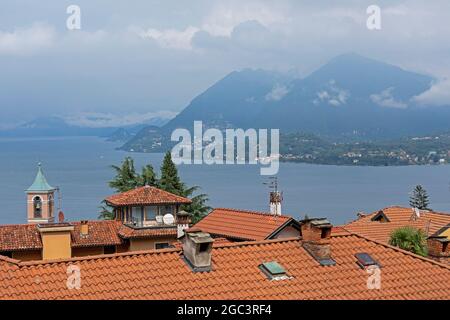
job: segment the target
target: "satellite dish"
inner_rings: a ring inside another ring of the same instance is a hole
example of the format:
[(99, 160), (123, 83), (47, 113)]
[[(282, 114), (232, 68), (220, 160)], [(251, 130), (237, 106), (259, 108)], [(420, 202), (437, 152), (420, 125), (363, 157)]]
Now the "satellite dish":
[(164, 224), (169, 225), (173, 224), (175, 220), (173, 215), (171, 214), (167, 214), (163, 216), (163, 220)]

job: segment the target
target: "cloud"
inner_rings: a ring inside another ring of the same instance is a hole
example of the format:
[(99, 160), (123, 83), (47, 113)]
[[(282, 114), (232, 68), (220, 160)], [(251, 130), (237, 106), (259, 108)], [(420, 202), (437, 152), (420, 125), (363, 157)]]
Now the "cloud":
[(334, 80), (331, 80), (328, 85), (327, 88), (316, 93), (317, 99), (313, 99), (313, 103), (317, 105), (321, 102), (325, 102), (333, 106), (339, 106), (345, 104), (350, 96), (349, 92), (343, 89), (339, 88)]
[(156, 118), (166, 119), (170, 119), (174, 117), (177, 113), (169, 111), (160, 111), (158, 112), (149, 112), (144, 114), (134, 113), (129, 113), (125, 115), (121, 115), (109, 113), (80, 113), (63, 117), (66, 123), (77, 126), (93, 128), (116, 127), (120, 127), (132, 125), (142, 124)]
[(258, 2), (244, 1), (231, 1), (225, 4), (222, 3), (214, 7), (208, 15), (204, 19), (201, 29), (214, 36), (223, 36), (230, 37), (235, 27), (246, 21), (256, 21), (262, 25), (268, 27), (277, 23), (285, 23), (289, 21), (289, 18), (282, 13), (281, 10), (277, 10), (274, 6), (269, 6), (262, 4), (259, 0)]
[(28, 55), (43, 49), (50, 47), (54, 44), (56, 33), (53, 27), (40, 23), (34, 23), (31, 27), (25, 28), (17, 28), (11, 32), (0, 31), (0, 54), (19, 55)]
[(192, 26), (189, 26), (183, 30), (168, 29), (160, 30), (152, 28), (140, 32), (139, 35), (143, 38), (152, 39), (156, 41), (158, 45), (164, 48), (179, 49), (188, 50), (192, 49), (191, 41), (194, 36), (200, 29)]
[(278, 101), (282, 99), (289, 93), (289, 89), (285, 86), (276, 84), (272, 89), (265, 97), (266, 100), (269, 101)]
[(430, 89), (413, 98), (413, 101), (417, 103), (422, 105), (437, 106), (443, 106), (450, 105), (450, 79), (444, 79), (432, 85)]
[(393, 108), (397, 108), (402, 109), (407, 108), (407, 104), (403, 103), (402, 101), (396, 100), (393, 96), (394, 87), (391, 87), (384, 90), (378, 94), (374, 94), (370, 95), (370, 98), (372, 102), (380, 106), (384, 107)]

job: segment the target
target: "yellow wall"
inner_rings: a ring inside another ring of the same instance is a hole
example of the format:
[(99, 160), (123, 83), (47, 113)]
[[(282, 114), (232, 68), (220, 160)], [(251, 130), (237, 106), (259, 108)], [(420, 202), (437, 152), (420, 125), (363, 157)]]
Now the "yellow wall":
[(93, 247), (77, 248), (73, 248), (72, 251), (72, 256), (75, 257), (92, 256), (97, 255), (101, 255), (104, 253), (104, 249), (101, 245), (101, 247)]
[(295, 237), (299, 237), (300, 235), (300, 231), (291, 226), (287, 226), (289, 227), (285, 227), (274, 239), (281, 239)]
[(58, 259), (64, 259), (71, 258), (72, 254), (71, 253), (71, 239), (70, 232), (66, 231), (60, 231), (62, 232), (57, 232), (41, 233), (41, 235), (43, 246), (43, 251), (42, 256), (43, 260)]
[(161, 238), (154, 240), (156, 239), (132, 239), (130, 240), (130, 244), (129, 251), (136, 251), (151, 250), (155, 249), (155, 244), (158, 243), (168, 243), (170, 244), (176, 240), (176, 239), (171, 237), (169, 238)]
[(440, 234), (440, 236), (444, 236), (448, 238), (450, 238), (450, 228)]

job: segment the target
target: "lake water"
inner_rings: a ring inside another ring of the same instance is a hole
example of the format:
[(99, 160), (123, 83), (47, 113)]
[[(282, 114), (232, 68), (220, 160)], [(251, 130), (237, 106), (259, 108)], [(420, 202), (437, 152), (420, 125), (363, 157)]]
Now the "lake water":
[[(110, 165), (119, 164), (126, 155), (134, 156), (137, 168), (149, 162), (159, 169), (163, 154), (131, 154), (115, 150), (117, 144), (108, 142), (96, 137), (73, 137), (63, 138), (0, 139), (0, 199), (2, 206), (0, 213), (0, 224), (26, 223), (26, 202), (24, 190), (30, 186), (34, 179), (39, 161), (43, 163), (45, 173), (50, 184), (62, 188), (62, 207), (68, 220), (97, 219), (100, 201), (113, 192), (106, 183), (115, 175)], [(333, 223), (338, 224), (354, 219), (358, 211), (370, 212), (391, 205), (408, 205), (409, 193), (414, 185), (423, 184), (429, 193), (433, 210), (450, 211), (450, 166), (370, 167), (327, 166), (287, 163), (281, 163), (279, 177), (280, 189), (284, 192), (283, 213), (302, 218), (306, 212), (310, 216), (328, 217)], [(268, 211), (268, 187), (262, 184), (268, 179), (259, 175), (259, 166), (247, 165), (208, 166), (204, 165), (185, 165), (179, 167), (181, 177), (188, 185), (200, 185), (203, 191), (210, 196), (210, 206)]]

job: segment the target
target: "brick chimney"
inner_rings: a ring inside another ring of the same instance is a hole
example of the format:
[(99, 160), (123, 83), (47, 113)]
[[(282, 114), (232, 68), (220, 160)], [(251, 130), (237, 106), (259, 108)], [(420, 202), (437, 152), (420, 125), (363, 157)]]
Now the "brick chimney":
[(82, 220), (80, 223), (80, 235), (83, 237), (87, 237), (89, 234), (89, 228), (88, 221), (86, 220)]
[(331, 258), (331, 233), (332, 225), (327, 219), (323, 218), (314, 218), (312, 219), (307, 219), (300, 221), (301, 225), (302, 239), (302, 245), (305, 250), (315, 259), (322, 265), (326, 266), (335, 265), (335, 261)]
[(191, 216), (188, 212), (184, 211), (181, 211), (176, 214), (177, 234), (177, 238), (181, 238), (185, 234), (185, 230), (188, 229), (191, 221)]
[(449, 247), (450, 240), (445, 236), (432, 236), (427, 239), (428, 253), (429, 256), (434, 259), (441, 262), (446, 262), (450, 264), (450, 245)]
[(183, 247), (183, 257), (186, 262), (189, 266), (194, 272), (207, 272), (211, 271), (211, 266), (212, 246), (214, 241), (210, 234), (203, 232), (200, 229), (193, 228), (185, 230), (185, 234), (182, 239)]

